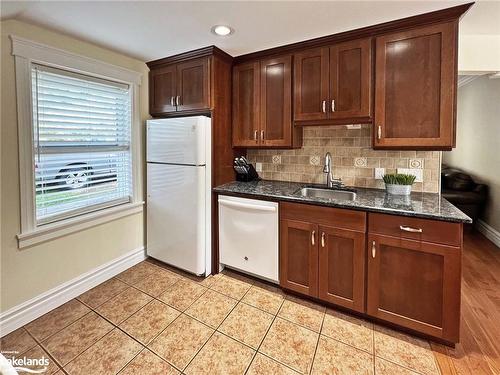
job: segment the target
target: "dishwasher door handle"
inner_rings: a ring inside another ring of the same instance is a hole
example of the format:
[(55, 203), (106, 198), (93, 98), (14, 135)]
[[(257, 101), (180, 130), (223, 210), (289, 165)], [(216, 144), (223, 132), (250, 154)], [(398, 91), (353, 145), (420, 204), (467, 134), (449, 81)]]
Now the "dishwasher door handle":
[(257, 205), (256, 205), (245, 203), (236, 202), (227, 200), (219, 199), (219, 204), (230, 207), (240, 208), (253, 210), (262, 211), (274, 212), (278, 209), (276, 207)]

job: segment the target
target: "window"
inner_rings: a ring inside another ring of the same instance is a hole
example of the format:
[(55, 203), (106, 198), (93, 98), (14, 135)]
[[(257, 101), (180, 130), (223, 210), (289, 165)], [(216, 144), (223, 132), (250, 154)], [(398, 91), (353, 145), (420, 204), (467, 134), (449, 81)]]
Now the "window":
[(107, 63), (11, 35), (12, 53), (15, 59), (19, 153), (21, 231), (17, 236), (20, 249), (129, 215), (143, 212), (141, 149), (140, 145), (141, 133), (139, 93), (142, 76), (140, 72)]
[(131, 114), (130, 87), (126, 85), (48, 67), (33, 64), (31, 69), (32, 79), (34, 168), (35, 174), (35, 215), (37, 224), (42, 224), (110, 206), (130, 202), (132, 194), (130, 144)]

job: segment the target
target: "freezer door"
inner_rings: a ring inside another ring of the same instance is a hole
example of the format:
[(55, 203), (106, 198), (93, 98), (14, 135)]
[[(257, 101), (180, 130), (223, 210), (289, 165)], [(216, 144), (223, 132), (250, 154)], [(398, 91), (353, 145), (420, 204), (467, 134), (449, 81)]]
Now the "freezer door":
[(185, 166), (147, 163), (147, 254), (156, 259), (198, 275), (205, 274), (206, 248), (205, 214), (206, 210), (205, 173), (205, 167)]
[(147, 161), (150, 162), (191, 165), (205, 165), (207, 154), (207, 141), (206, 137), (210, 135), (209, 127), (210, 125), (210, 118), (201, 116), (179, 118), (147, 120)]

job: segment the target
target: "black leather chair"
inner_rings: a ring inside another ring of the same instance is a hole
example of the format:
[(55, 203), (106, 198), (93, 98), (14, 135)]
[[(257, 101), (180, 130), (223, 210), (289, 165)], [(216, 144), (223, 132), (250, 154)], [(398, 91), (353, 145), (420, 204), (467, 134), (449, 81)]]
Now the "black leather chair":
[(474, 224), (476, 223), (478, 218), (480, 218), (484, 210), (488, 196), (488, 186), (484, 184), (479, 184), (475, 182), (470, 175), (458, 169), (443, 165), (441, 173), (441, 195), (449, 201), (459, 209), (472, 218)]

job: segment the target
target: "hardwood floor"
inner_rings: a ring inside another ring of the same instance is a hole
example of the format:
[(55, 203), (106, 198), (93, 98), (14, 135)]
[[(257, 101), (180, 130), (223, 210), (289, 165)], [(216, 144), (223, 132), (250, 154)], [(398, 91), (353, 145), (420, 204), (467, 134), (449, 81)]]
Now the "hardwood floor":
[(500, 250), (491, 242), (477, 232), (471, 232), (464, 235), (463, 269), (462, 276), (462, 304), (461, 335), (460, 342), (454, 349), (437, 344), (431, 344), (440, 367), (443, 374), (475, 375), (486, 374), (500, 374)]

